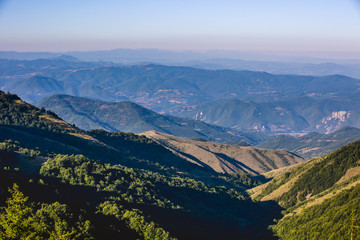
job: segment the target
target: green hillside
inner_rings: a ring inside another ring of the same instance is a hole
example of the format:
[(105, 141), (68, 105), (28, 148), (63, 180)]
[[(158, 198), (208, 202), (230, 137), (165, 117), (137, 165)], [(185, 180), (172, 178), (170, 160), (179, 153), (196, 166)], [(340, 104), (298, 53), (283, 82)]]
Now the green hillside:
[[(0, 210), (0, 233), (7, 239), (17, 239), (21, 236), (29, 235), (29, 239), (49, 239), (51, 235), (55, 239), (60, 239), (66, 236), (70, 239), (114, 239), (121, 237), (128, 239), (239, 239), (273, 239), (272, 234), (267, 228), (274, 218), (278, 217), (280, 209), (276, 204), (259, 204), (252, 201), (244, 190), (261, 182), (247, 175), (235, 175), (219, 174), (212, 170), (201, 168), (180, 158), (148, 138), (129, 133), (111, 132), (97, 130), (85, 132), (68, 124), (52, 114), (27, 104), (14, 95), (2, 93), (2, 111), (18, 121), (0, 125), (0, 205), (5, 207)], [(21, 229), (17, 228), (19, 224), (10, 224), (14, 215), (23, 217)], [(26, 214), (20, 215), (19, 209), (26, 209)], [(12, 192), (8, 192), (7, 188), (13, 188)], [(19, 187), (13, 186), (15, 182)]]
[(207, 123), (244, 131), (250, 131), (280, 133), (308, 133), (313, 131), (323, 133), (331, 133), (345, 126), (360, 127), (359, 114), (358, 94), (355, 93), (350, 96), (345, 96), (333, 98), (324, 98), (320, 99), (313, 97), (304, 96), (291, 99), (282, 99), (279, 101), (274, 101), (270, 99), (263, 99), (251, 101), (247, 101), (234, 98), (230, 100), (220, 100), (199, 104), (193, 107), (187, 114), (195, 119), (203, 121)]
[(191, 138), (204, 138), (210, 141), (223, 142), (231, 142), (237, 144), (244, 144), (244, 142), (253, 143), (259, 142), (263, 137), (256, 134), (244, 133), (233, 131), (212, 125), (207, 124), (203, 122), (190, 119), (170, 116), (165, 116), (154, 112), (134, 103), (126, 101), (114, 103), (93, 100), (85, 98), (76, 97), (65, 95), (54, 95), (35, 104), (39, 107), (44, 107), (53, 111), (66, 121), (86, 130), (101, 128), (110, 131), (117, 131), (139, 133), (153, 130), (182, 137)]
[(360, 201), (360, 185), (358, 184), (354, 187), (343, 191), (337, 195), (325, 201), (321, 204), (310, 207), (304, 210), (299, 214), (286, 217), (281, 220), (271, 228), (280, 239), (351, 239), (360, 239), (360, 232), (358, 228), (360, 221), (359, 215)]
[(9, 93), (5, 94), (4, 92), (0, 91), (0, 124), (5, 125), (17, 126), (21, 126), (33, 128), (38, 128), (48, 130), (55, 132), (70, 133), (80, 133), (80, 131), (69, 124), (61, 120), (57, 115), (50, 111), (47, 112), (45, 109), (39, 109), (22, 101), (18, 96)]
[(257, 103), (238, 100), (240, 99), (234, 99), (225, 101), (213, 102), (204, 107), (200, 106), (198, 110), (195, 114), (195, 118), (206, 122), (222, 126), (239, 130), (245, 130), (265, 132), (299, 132), (309, 127), (309, 125), (305, 118), (300, 115), (295, 113), (292, 109), (286, 109), (281, 106), (281, 104), (271, 103)]
[[(193, 159), (202, 157), (194, 152), (188, 151), (196, 141), (197, 147), (215, 154), (224, 165), (232, 157), (238, 156), (235, 150), (241, 147), (193, 140), (185, 140), (179, 145), (167, 135), (167, 142), (129, 133), (94, 130), (85, 132), (67, 123), (51, 112), (37, 108), (22, 101), (15, 95), (1, 93), (1, 113), (3, 117), (0, 127), (0, 206), (0, 236), (5, 239), (18, 239), (25, 235), (32, 239), (60, 239), (66, 236), (70, 239), (115, 239), (121, 236), (126, 239), (296, 239), (351, 239), (360, 239), (360, 231), (355, 227), (360, 225), (360, 216), (357, 210), (360, 204), (359, 188), (360, 178), (360, 141), (353, 142), (328, 155), (302, 163), (275, 170), (256, 177), (242, 173), (233, 174), (219, 173), (213, 168), (203, 167), (184, 159), (184, 156)], [(285, 159), (272, 150), (261, 151), (251, 147), (244, 147), (263, 155), (272, 153), (280, 157), (271, 161), (270, 155), (262, 160), (257, 154), (252, 156), (268, 164), (276, 164)], [(334, 133), (334, 139), (344, 139), (357, 129), (346, 128)], [(308, 136), (320, 141), (322, 134), (313, 134)], [(19, 216), (20, 221), (13, 223), (13, 216)], [(183, 156), (172, 154), (177, 151), (182, 152)]]
[(274, 200), (278, 202), (281, 206), (285, 208), (284, 217), (272, 226), (274, 233), (282, 239), (350, 239), (351, 231), (357, 237), (353, 239), (360, 239), (360, 232), (350, 225), (359, 225), (360, 221), (358, 209), (360, 202), (360, 193), (359, 189), (360, 177), (360, 141), (356, 141), (343, 147), (336, 151), (321, 158), (314, 159), (283, 172), (268, 183), (253, 189), (249, 191), (255, 199), (262, 201)]

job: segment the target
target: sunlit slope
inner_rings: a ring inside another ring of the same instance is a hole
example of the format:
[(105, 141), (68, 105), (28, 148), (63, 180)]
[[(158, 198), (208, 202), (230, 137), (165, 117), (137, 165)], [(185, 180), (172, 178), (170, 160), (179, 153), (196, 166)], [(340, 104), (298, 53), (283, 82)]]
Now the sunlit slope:
[(279, 168), (293, 164), (299, 163), (304, 161), (303, 159), (284, 150), (274, 150), (262, 149), (248, 146), (246, 147), (208, 142), (191, 140), (170, 135), (154, 131), (149, 131), (142, 134), (171, 150), (180, 156), (191, 162), (207, 168), (211, 168), (220, 173), (234, 173), (238, 172), (249, 173), (253, 175)]
[(277, 176), (271, 181), (248, 191), (254, 199), (262, 201), (275, 200), (286, 209), (284, 218), (272, 227), (274, 231), (281, 239), (350, 239), (351, 225), (352, 218), (354, 218), (354, 224), (358, 223), (360, 200), (360, 141), (356, 141), (343, 147), (336, 151), (323, 157), (314, 159), (296, 166), (291, 169), (287, 169)]

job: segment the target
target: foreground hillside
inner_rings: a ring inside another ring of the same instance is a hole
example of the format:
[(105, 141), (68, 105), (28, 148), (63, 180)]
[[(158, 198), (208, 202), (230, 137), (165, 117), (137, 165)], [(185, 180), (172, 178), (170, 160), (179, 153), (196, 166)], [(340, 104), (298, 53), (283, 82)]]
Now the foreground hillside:
[(184, 170), (187, 174), (195, 173), (192, 177), (204, 176), (211, 176), (215, 171), (202, 168), (183, 159), (175, 155), (165, 148), (153, 141), (143, 136), (138, 136), (131, 133), (113, 132), (109, 132), (102, 130), (94, 130), (86, 132), (71, 125), (61, 119), (54, 113), (43, 109), (39, 109), (21, 100), (16, 95), (6, 94), (0, 91), (1, 107), (0, 112), (1, 116), (0, 123), (0, 141), (11, 140), (21, 143), (21, 146), (30, 149), (37, 149), (44, 153), (52, 155), (56, 153), (65, 154), (82, 154), (89, 158), (112, 164), (123, 164), (129, 167), (139, 167), (153, 170), (159, 168), (154, 164), (159, 164), (165, 167), (175, 167), (180, 170)]
[(323, 157), (314, 159), (296, 166), (273, 173), (276, 177), (271, 181), (263, 185), (257, 187), (249, 191), (254, 199), (262, 201), (275, 200), (285, 209), (283, 218), (276, 223), (272, 228), (276, 235), (283, 239), (350, 239), (351, 234), (357, 237), (352, 239), (360, 239), (360, 232), (353, 226), (358, 226), (360, 222), (359, 214), (358, 210), (360, 206), (360, 141), (356, 141), (330, 154)]
[(254, 175), (294, 164), (303, 162), (304, 160), (297, 156), (283, 150), (270, 150), (251, 147), (243, 147), (231, 145), (202, 141), (191, 140), (166, 134), (154, 131), (150, 131), (141, 134), (153, 140), (177, 154), (188, 161), (203, 167), (206, 168), (210, 168), (219, 173), (238, 173), (240, 172)]
[[(32, 238), (47, 239), (51, 236), (56, 239), (64, 239), (66, 235), (72, 239), (115, 239), (120, 237), (129, 239), (274, 239), (267, 227), (274, 218), (279, 217), (279, 207), (273, 203), (260, 204), (251, 200), (244, 190), (254, 186), (260, 182), (247, 175), (237, 175), (219, 174), (211, 169), (204, 169), (175, 155), (170, 151), (148, 138), (129, 133), (111, 132), (100, 130), (85, 132), (61, 120), (54, 113), (39, 109), (22, 101), (15, 95), (0, 92), (2, 120), (0, 130), (0, 205), (5, 207), (0, 212), (0, 235), (6, 239), (19, 239), (26, 235)], [(16, 224), (10, 224), (14, 216), (20, 216), (21, 220)], [(16, 234), (11, 235), (19, 225), (22, 230), (16, 230)], [(27, 209), (20, 213), (18, 209)]]

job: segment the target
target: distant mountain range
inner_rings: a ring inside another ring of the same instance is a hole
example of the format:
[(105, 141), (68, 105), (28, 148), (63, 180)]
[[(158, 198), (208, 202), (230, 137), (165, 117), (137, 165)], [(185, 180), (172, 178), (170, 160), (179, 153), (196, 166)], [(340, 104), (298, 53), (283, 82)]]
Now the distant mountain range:
[[(157, 111), (171, 112), (171, 109), (181, 106), (187, 107), (208, 101), (231, 98), (281, 100), (290, 99), (301, 96), (328, 97), (339, 96), (356, 92), (359, 87), (359, 80), (343, 76), (337, 75), (319, 77), (286, 75), (274, 75), (263, 72), (220, 70), (207, 70), (185, 67), (178, 67), (149, 64), (130, 66), (117, 66), (112, 64), (71, 61), (57, 58), (27, 61), (22, 60), (1, 60), (0, 77), (2, 89), (10, 91), (15, 82), (20, 83), (34, 76), (40, 76), (57, 81), (59, 85), (63, 85), (65, 89), (58, 93), (64, 93), (86, 97), (96, 97), (103, 100), (112, 101), (127, 99), (131, 100)], [(36, 89), (38, 93), (45, 92), (50, 89)], [(23, 92), (18, 92), (24, 98), (30, 95)], [(42, 95), (37, 98), (41, 100)]]
[(22, 52), (0, 51), (0, 58), (6, 59), (33, 60), (41, 58), (57, 58), (65, 56), (75, 57), (83, 61), (101, 61), (132, 65), (148, 63), (177, 66), (186, 66), (212, 70), (230, 69), (233, 70), (241, 70), (264, 71), (275, 74), (290, 74), (320, 76), (337, 74), (360, 78), (360, 61), (355, 59), (343, 60), (320, 58), (279, 56), (272, 54), (266, 54), (226, 51), (193, 52), (189, 51), (179, 52), (155, 49), (116, 49), (112, 50), (99, 51), (67, 52), (61, 53), (39, 52)]
[(247, 173), (255, 176), (261, 173), (298, 163), (305, 161), (303, 159), (284, 150), (274, 150), (262, 149), (248, 146), (244, 147), (237, 146), (203, 141), (196, 141), (170, 135), (154, 131), (150, 131), (139, 134), (151, 139), (175, 153), (190, 162), (206, 168), (210, 168), (219, 173)]
[(88, 99), (84, 98), (65, 95), (56, 95), (43, 99), (35, 105), (39, 107), (44, 107), (54, 112), (69, 123), (74, 124), (78, 127), (85, 130), (98, 129), (104, 129), (110, 131), (118, 131), (138, 133), (153, 130), (191, 139), (196, 138), (202, 138), (210, 141), (227, 142), (240, 145), (257, 143), (265, 139), (258, 134), (252, 133), (241, 132), (207, 124), (198, 120), (162, 115), (154, 112), (134, 103), (127, 101), (113, 103)]
[(199, 105), (193, 109), (194, 111), (188, 114), (199, 120), (204, 121), (208, 123), (239, 130), (268, 132), (291, 133), (298, 133), (315, 131), (325, 133), (330, 133), (346, 126), (360, 127), (360, 116), (359, 91), (357, 93), (344, 97), (334, 99), (330, 98), (326, 99), (317, 99), (309, 97), (302, 97), (286, 101), (264, 102), (251, 102), (235, 99), (218, 101)]
[(159, 113), (198, 119), (208, 123), (243, 131), (287, 133), (301, 133), (315, 131), (326, 133), (332, 132), (344, 126), (360, 127), (360, 116), (359, 92), (360, 80), (340, 75), (324, 76), (320, 77), (289, 75), (275, 75), (263, 72), (222, 70), (206, 70), (187, 67), (178, 67), (149, 64), (130, 66), (122, 66), (111, 63), (101, 62), (83, 62), (68, 56), (61, 56), (56, 58), (35, 60), (0, 60), (0, 88), (4, 91), (8, 91), (16, 93), (27, 101), (36, 102), (53, 94), (65, 94), (112, 102), (117, 102), (126, 100), (134, 102)]
[[(199, 139), (210, 141), (230, 143), (238, 145), (256, 145), (261, 148), (274, 149), (284, 149), (307, 159), (327, 154), (353, 141), (360, 139), (360, 130), (353, 127), (339, 127), (349, 122), (338, 119), (334, 133), (324, 134), (313, 132), (300, 137), (281, 135), (273, 137), (259, 133), (243, 131), (250, 128), (264, 126), (264, 122), (271, 123), (267, 126), (273, 127), (268, 130), (273, 132), (280, 131), (275, 126), (283, 126), (282, 132), (300, 131), (304, 129), (309, 129), (309, 119), (324, 115), (323, 111), (327, 111), (326, 107), (321, 108), (321, 104), (317, 105), (315, 100), (308, 98), (286, 103), (294, 109), (300, 108), (299, 106), (306, 106), (301, 109), (308, 120), (296, 114), (292, 111), (286, 111), (284, 105), (275, 105), (271, 103), (251, 103), (234, 100), (224, 102), (223, 106), (214, 105), (208, 112), (217, 113), (212, 109), (217, 108), (223, 122), (213, 122), (211, 123), (231, 127), (233, 129), (219, 127), (196, 120), (163, 115), (159, 114), (128, 101), (112, 103), (65, 95), (55, 95), (38, 102), (36, 106), (51, 110), (68, 122), (75, 125), (84, 130), (97, 129), (104, 129), (110, 131), (120, 131), (140, 133), (152, 130), (190, 139)], [(201, 120), (208, 121), (205, 110)], [(227, 124), (232, 121), (242, 128)], [(324, 123), (323, 127), (330, 127)], [(325, 100), (317, 100), (321, 103)], [(330, 101), (324, 101), (330, 105)], [(276, 121), (281, 122), (276, 125)], [(261, 129), (259, 131), (267, 132)]]
[(321, 134), (316, 132), (310, 133), (300, 137), (297, 137), (282, 135), (277, 136), (267, 140), (257, 145), (257, 147), (269, 149), (284, 149), (288, 151), (292, 152), (306, 159), (313, 159), (311, 158), (322, 156), (332, 152), (347, 144), (360, 139), (360, 129), (351, 127), (344, 127), (330, 134)]
[(261, 61), (233, 59), (219, 58), (214, 59), (193, 61), (183, 63), (182, 65), (190, 66), (204, 69), (215, 70), (225, 69), (238, 70), (265, 71), (274, 74), (291, 74), (302, 75), (321, 76), (338, 74), (340, 75), (344, 75), (356, 78), (360, 78), (359, 61), (340, 62), (336, 62), (336, 60), (324, 59), (315, 61), (310, 59), (303, 61), (299, 61), (299, 59), (291, 59), (288, 61), (281, 59), (277, 61), (275, 60)]
[(293, 109), (285, 108), (281, 104), (275, 103), (259, 103), (243, 101), (236, 99), (232, 100), (214, 102), (203, 107), (198, 107), (202, 109), (195, 113), (195, 119), (222, 126), (239, 130), (249, 130), (265, 132), (300, 132), (305, 129), (309, 129), (309, 124), (304, 117), (295, 113)]

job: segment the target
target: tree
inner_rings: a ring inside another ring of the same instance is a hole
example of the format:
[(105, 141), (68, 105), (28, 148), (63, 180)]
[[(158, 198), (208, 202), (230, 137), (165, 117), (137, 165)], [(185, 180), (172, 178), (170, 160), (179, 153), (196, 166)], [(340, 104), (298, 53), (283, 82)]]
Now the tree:
[(58, 218), (57, 220), (56, 218), (54, 229), (50, 234), (50, 236), (49, 240), (70, 240), (74, 239), (75, 231), (76, 230), (72, 229), (69, 227), (67, 222)]
[(39, 239), (36, 234), (34, 227), (36, 223), (34, 220), (34, 216), (30, 207), (25, 203), (28, 201), (28, 197), (25, 197), (23, 193), (19, 191), (19, 188), (17, 184), (14, 184), (12, 189), (9, 189), (9, 192), (13, 195), (7, 201), (7, 206), (2, 209), (2, 213), (0, 216), (0, 239), (19, 240), (24, 240)]

